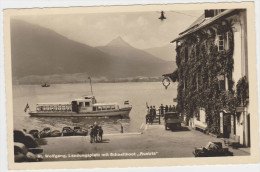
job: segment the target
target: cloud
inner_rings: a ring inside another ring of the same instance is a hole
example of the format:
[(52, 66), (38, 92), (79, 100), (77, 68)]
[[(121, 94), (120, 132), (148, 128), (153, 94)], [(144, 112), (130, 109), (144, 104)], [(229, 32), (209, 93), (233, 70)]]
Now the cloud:
[[(155, 11), (153, 12), (110, 13), (103, 13), (59, 15), (44, 15), (38, 16), (34, 15), (28, 16), (20, 16), (16, 18), (51, 29), (73, 40), (78, 41), (91, 46), (98, 46), (106, 44), (116, 37), (120, 36), (137, 48), (145, 48), (162, 46), (168, 43), (176, 37), (181, 32), (189, 26), (195, 19), (189, 16), (168, 12), (165, 13), (167, 19), (162, 22), (158, 19), (159, 13)], [(203, 11), (185, 11), (185, 13), (192, 14), (199, 16)]]

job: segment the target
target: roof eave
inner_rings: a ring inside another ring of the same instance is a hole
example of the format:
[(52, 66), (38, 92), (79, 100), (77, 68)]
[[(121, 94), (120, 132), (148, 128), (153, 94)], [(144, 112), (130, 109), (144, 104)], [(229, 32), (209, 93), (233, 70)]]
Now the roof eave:
[(181, 39), (186, 36), (195, 32), (205, 27), (210, 25), (217, 20), (231, 13), (237, 9), (230, 9), (228, 10), (223, 12), (221, 16), (221, 13), (218, 15), (210, 19), (213, 20), (208, 23), (204, 25), (200, 26), (199, 26), (192, 31), (189, 32), (178, 37), (169, 43), (173, 43)]

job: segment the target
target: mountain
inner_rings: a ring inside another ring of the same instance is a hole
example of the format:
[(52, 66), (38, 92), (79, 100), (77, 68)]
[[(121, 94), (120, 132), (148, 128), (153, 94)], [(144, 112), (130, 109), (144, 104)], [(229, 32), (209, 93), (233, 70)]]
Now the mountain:
[(143, 50), (146, 51), (146, 52), (151, 54), (156, 57), (157, 57), (166, 61), (175, 61), (176, 55), (175, 46), (169, 43), (169, 44), (159, 47), (155, 47), (146, 49)]
[(34, 78), (28, 76), (45, 76), (58, 74), (59, 76), (78, 73), (84, 73), (93, 77), (120, 78), (139, 76), (160, 76), (165, 73), (173, 72), (172, 66), (167, 62), (157, 58), (143, 51), (134, 48), (120, 38), (113, 40), (105, 47), (101, 48), (92, 47), (69, 39), (49, 29), (19, 20), (11, 20), (11, 45), (12, 67), (12, 71), (13, 79), (18, 80), (25, 77)]
[(120, 37), (120, 36), (114, 39), (106, 45), (97, 47), (100, 50), (112, 56), (118, 57), (122, 59), (126, 59), (140, 63), (140, 62), (149, 64), (154, 63), (166, 64), (165, 61), (150, 54), (140, 49), (135, 48), (126, 42)]
[(118, 37), (110, 41), (106, 46), (113, 47), (131, 47), (131, 45), (126, 42), (119, 36)]

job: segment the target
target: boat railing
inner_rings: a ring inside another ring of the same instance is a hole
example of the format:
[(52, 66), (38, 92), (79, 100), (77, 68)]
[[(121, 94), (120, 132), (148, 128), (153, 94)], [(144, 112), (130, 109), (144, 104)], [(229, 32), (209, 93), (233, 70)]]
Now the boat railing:
[(72, 105), (39, 105), (36, 107), (36, 111), (39, 112), (68, 112), (72, 111)]

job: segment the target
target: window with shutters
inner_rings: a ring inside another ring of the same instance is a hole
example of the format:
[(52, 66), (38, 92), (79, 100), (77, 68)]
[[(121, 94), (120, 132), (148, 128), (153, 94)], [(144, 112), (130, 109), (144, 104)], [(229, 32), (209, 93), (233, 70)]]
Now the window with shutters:
[(218, 51), (223, 51), (224, 49), (224, 35), (220, 34), (222, 35), (218, 35)]
[(224, 34), (222, 34), (218, 35), (218, 51), (222, 51), (230, 49), (229, 48), (229, 33), (227, 32)]
[(185, 47), (185, 62), (189, 61), (188, 60), (188, 47)]

